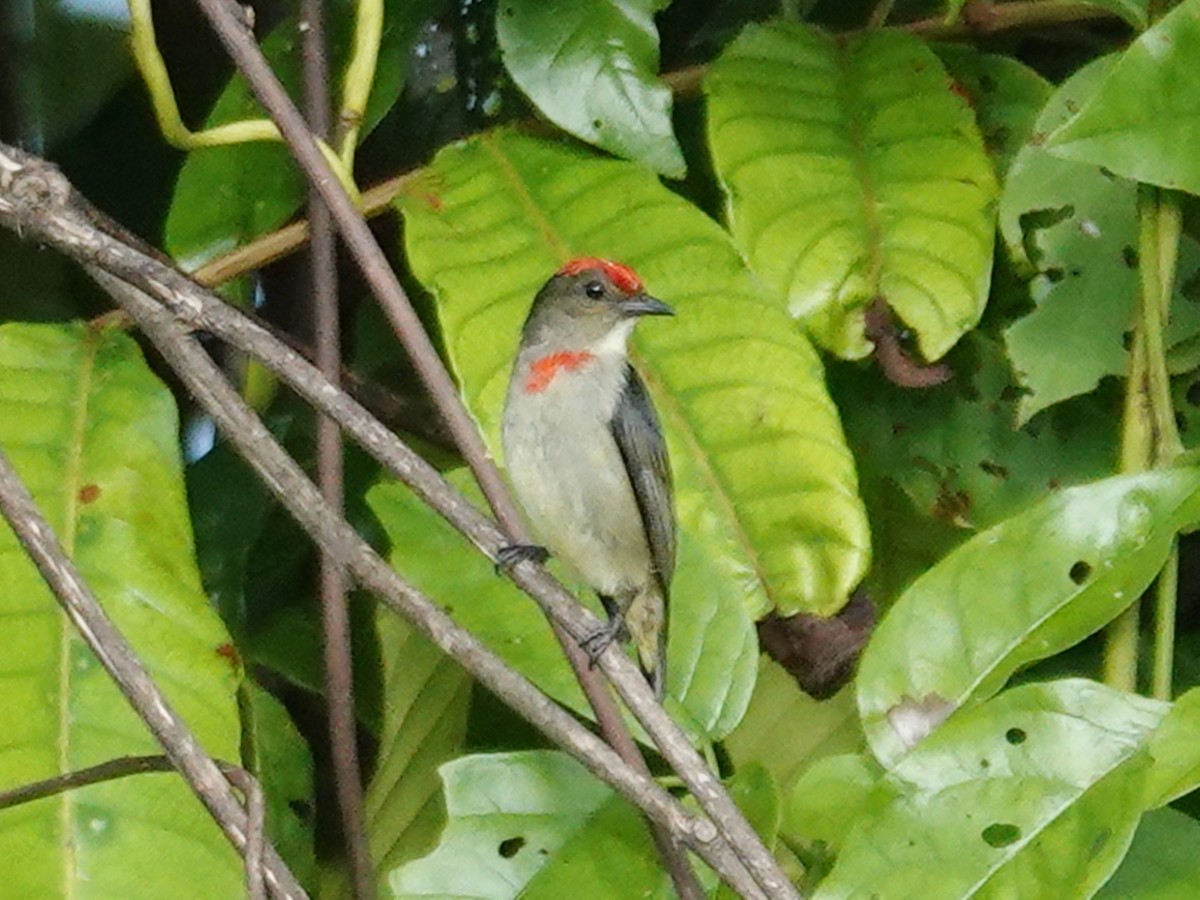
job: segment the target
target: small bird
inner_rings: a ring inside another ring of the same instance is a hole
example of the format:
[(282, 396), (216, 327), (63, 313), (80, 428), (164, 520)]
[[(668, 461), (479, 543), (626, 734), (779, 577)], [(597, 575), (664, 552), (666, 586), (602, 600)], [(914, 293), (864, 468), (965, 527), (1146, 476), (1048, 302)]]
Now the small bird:
[(609, 623), (581, 643), (593, 660), (613, 641), (632, 638), (641, 668), (660, 700), (664, 694), (669, 585), (674, 571), (676, 543), (672, 480), (663, 433), (644, 383), (628, 361), (627, 340), (640, 316), (674, 314), (670, 306), (644, 293), (644, 283), (629, 266), (589, 256), (565, 263), (538, 292), (524, 325), (503, 413), (502, 436), (507, 468), (518, 498), (546, 548), (522, 545), (506, 548), (500, 559), (507, 564), (525, 558), (545, 559), (549, 551), (574, 568), (598, 595), (608, 615)]

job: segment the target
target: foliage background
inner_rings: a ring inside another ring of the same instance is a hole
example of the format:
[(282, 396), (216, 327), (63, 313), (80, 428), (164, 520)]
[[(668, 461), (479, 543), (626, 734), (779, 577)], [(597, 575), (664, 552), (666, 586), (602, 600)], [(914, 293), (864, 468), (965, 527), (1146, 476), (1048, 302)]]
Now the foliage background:
[[(356, 176), (361, 185), (412, 170), (379, 230), (492, 446), (514, 335), (536, 286), (567, 256), (593, 253), (627, 259), (681, 315), (640, 329), (634, 349), (666, 423), (678, 485), (682, 537), (672, 629), (670, 711), (717, 760), (732, 790), (799, 882), (820, 897), (935, 895), (1189, 897), (1196, 881), (1197, 684), (1197, 570), (1182, 539), (1174, 650), (1144, 604), (1141, 681), (1120, 684), (1098, 632), (1150, 586), (1198, 515), (1200, 475), (1184, 450), (1199, 434), (1195, 210), (1200, 2), (1169, 11), (1142, 2), (966, 4), (898, 0), (887, 21), (921, 26), (862, 31), (877, 6), (866, 2), (566, 2), (390, 3)], [(271, 836), (305, 883), (321, 897), (345, 892), (325, 741), (312, 549), (137, 337), (95, 322), (109, 304), (66, 262), (3, 232), (0, 246), (0, 438), (85, 574), (212, 753), (252, 765), (268, 787)], [(359, 736), (369, 762), (368, 832), (381, 883), (395, 896), (642, 896), (669, 891), (637, 816), (398, 621), (355, 598)], [(190, 269), (285, 223), (302, 203), (302, 181), (280, 146), (258, 144), (181, 154), (164, 143), (127, 50), (122, 19), (48, 0), (6, 5), (0, 73), (0, 138), (46, 152), (99, 207)], [(0, 812), (0, 865), (16, 896), (183, 896), (203, 871), (206, 897), (237, 896), (239, 862), (193, 800), (167, 775), (147, 775)], [(152, 747), (4, 530), (0, 537), (0, 604), (5, 616), (0, 788)], [(431, 513), (351, 450), (347, 466), (349, 514), (398, 567), (553, 696), (582, 714), (583, 702), (538, 613)], [(815, 702), (757, 648), (754, 621), (769, 613), (835, 613), (860, 583), (882, 614), (853, 684)], [(391, 423), (469, 490), (381, 316), (347, 268), (344, 298), (348, 365), (387, 393)], [(155, 4), (155, 23), (186, 120), (211, 124), (251, 114), (247, 93), (189, 4)], [(300, 262), (290, 257), (225, 286), (228, 297), (303, 340), (312, 340)], [(900, 318), (905, 353), (950, 366), (950, 382), (918, 391), (885, 378), (863, 333), (863, 308), (881, 295)], [(257, 368), (212, 348), (299, 460), (313, 455), (311, 414)], [(1180, 447), (1160, 427), (1142, 435), (1124, 410), (1131, 361), (1151, 335)], [(1147, 251), (1171, 257), (1170, 210), (1181, 210), (1178, 271), (1163, 328), (1147, 326)], [(256, 26), (280, 72), (298, 80), (291, 6), (259, 3)], [(345, 58), (353, 7), (332, 3), (335, 67)], [(1175, 677), (1167, 692), (1147, 675), (1165, 655)]]

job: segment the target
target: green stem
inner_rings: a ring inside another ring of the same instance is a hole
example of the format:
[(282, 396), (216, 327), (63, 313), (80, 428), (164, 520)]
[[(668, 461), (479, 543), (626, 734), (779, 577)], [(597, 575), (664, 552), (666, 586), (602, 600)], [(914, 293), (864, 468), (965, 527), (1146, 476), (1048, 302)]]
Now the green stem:
[(1151, 691), (1153, 698), (1169, 702), (1173, 698), (1173, 676), (1179, 553), (1176, 541), (1158, 578), (1156, 586), (1155, 621), (1155, 639)]
[[(282, 142), (282, 137), (274, 123), (266, 119), (245, 120), (224, 124), (196, 132), (191, 131), (182, 120), (166, 66), (157, 45), (149, 0), (127, 0), (131, 22), (131, 43), (135, 62), (148, 90), (158, 125), (166, 141), (181, 150), (188, 150), (260, 141)], [(350, 172), (324, 140), (314, 138), (318, 147), (340, 182), (357, 204), (361, 198)]]
[[(1169, 465), (1182, 450), (1171, 397), (1164, 334), (1176, 268), (1181, 222), (1180, 207), (1177, 196), (1143, 184), (1138, 194), (1140, 292), (1126, 395), (1122, 439), (1121, 472), (1134, 472)], [(1156, 696), (1170, 695), (1170, 674), (1173, 661), (1177, 569), (1177, 551), (1173, 551), (1161, 575), (1157, 588), (1153, 688)], [(1104, 662), (1104, 680), (1109, 685), (1125, 691), (1135, 691), (1137, 682), (1139, 603), (1135, 603), (1108, 628)]]
[(382, 0), (359, 0), (356, 12), (352, 56), (346, 68), (343, 81), (341, 110), (339, 116), (341, 162), (347, 171), (352, 171), (355, 153), (371, 89), (374, 81), (383, 28), (384, 8)]

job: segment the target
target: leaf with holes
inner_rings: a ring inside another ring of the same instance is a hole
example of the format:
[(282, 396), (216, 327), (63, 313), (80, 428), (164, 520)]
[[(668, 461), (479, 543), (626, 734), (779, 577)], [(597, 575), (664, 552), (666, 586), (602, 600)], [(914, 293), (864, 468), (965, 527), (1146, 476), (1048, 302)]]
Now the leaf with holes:
[[(402, 485), (384, 482), (368, 491), (368, 503), (390, 538), (392, 565), (430, 596), (444, 603), (456, 620), (554, 698), (584, 716), (592, 713), (540, 609), (507, 579), (498, 577), (489, 561)], [(678, 722), (697, 740), (719, 740), (740, 720), (754, 684), (758, 652), (753, 625), (736, 595), (721, 595), (710, 582), (723, 583), (703, 548), (685, 538), (680, 547), (680, 565), (672, 601), (668, 654), (668, 704)], [(451, 481), (478, 503), (478, 490), (465, 470), (450, 474)]]
[(862, 657), (857, 681), (858, 705), (870, 746), (885, 767), (892, 767), (949, 713), (994, 694), (1021, 667), (1072, 646), (1113, 619), (1142, 593), (1159, 571), (1178, 531), (1200, 521), (1200, 468), (1179, 468), (1108, 479), (1063, 491), (969, 540), (916, 580), (884, 618)]
[[(175, 708), (213, 756), (238, 760), (240, 731), (235, 692), (241, 673), (226, 633), (199, 584), (182, 480), (177, 414), (171, 394), (149, 370), (134, 339), (120, 332), (79, 325), (7, 325), (0, 327), (0, 446), (15, 466), (74, 563)], [(157, 774), (106, 782), (6, 810), (0, 817), (0, 859), (22, 861), (6, 867), (4, 892), (16, 898), (87, 894), (116, 897), (187, 896), (195, 890), (195, 873), (204, 871), (206, 890), (219, 897), (243, 892), (240, 860), (213, 821), (177, 775)], [(3, 619), (0, 790), (125, 756), (158, 753), (160, 748), (63, 613), (6, 524), (0, 523), (0, 609)]]
[(528, 751), (464, 757), (442, 766), (448, 822), (437, 848), (429, 855), (392, 871), (387, 881), (393, 898), (466, 897), (506, 900), (537, 897), (558, 898), (578, 893), (581, 884), (589, 885), (588, 897), (614, 898), (649, 896), (664, 879), (644, 824), (634, 811), (573, 759), (554, 751)]
[(876, 31), (842, 40), (803, 25), (783, 23), (748, 27), (715, 64), (705, 83), (708, 105), (708, 133), (717, 172), (726, 193), (729, 228), (752, 267), (822, 345), (843, 358), (862, 358), (872, 349), (864, 335), (863, 308), (882, 296), (914, 333), (924, 357), (936, 360), (978, 322), (988, 295), (993, 251), (995, 177), (969, 105), (955, 93), (942, 63), (923, 42), (897, 31)]
[(864, 816), (849, 834), (833, 870), (814, 895), (814, 900), (858, 897), (864, 884), (879, 898), (936, 898), (1087, 897), (1112, 874), (1127, 850), (1142, 811), (1142, 792), (1149, 759), (1146, 746), (1167, 705), (1119, 692), (1089, 681), (1071, 680), (1018, 687), (953, 719), (894, 766), (890, 779), (901, 795), (880, 813)]
[(640, 161), (659, 173), (678, 178), (686, 173), (685, 161), (672, 131), (670, 90), (657, 79), (659, 44), (653, 13), (668, 4), (662, 0), (563, 0), (550, 4), (537, 0), (504, 0), (496, 6), (497, 36), (505, 66), (518, 86), (547, 118), (578, 138), (620, 156)]
[(913, 579), (971, 533), (997, 524), (1061, 487), (1092, 481), (1110, 474), (1119, 445), (1119, 423), (1110, 413), (1112, 398), (1084, 398), (1055, 408), (1034, 422), (1015, 428), (1018, 391), (1000, 342), (978, 331), (965, 337), (949, 359), (956, 378), (930, 391), (914, 391), (891, 385), (877, 369), (843, 366), (831, 370), (830, 389), (843, 412), (847, 437), (858, 462), (863, 495), (868, 505), (876, 541), (890, 550), (874, 567), (867, 583), (874, 599), (885, 606)]
[(954, 90), (966, 98), (975, 112), (984, 145), (994, 160), (997, 172), (1004, 174), (1032, 131), (1038, 116), (1052, 92), (1052, 85), (1033, 69), (1010, 57), (981, 52), (969, 46), (953, 44), (939, 44), (932, 46), (954, 80)]
[(1200, 92), (1195, 85), (1195, 61), (1200, 52), (1200, 0), (1183, 0), (1122, 52), (1088, 101), (1077, 108), (1078, 112), (1047, 137), (1047, 150), (1062, 157), (1102, 167), (1132, 180), (1200, 194), (1200, 163), (1194, 149), (1200, 141)]
[[(1021, 423), (1059, 401), (1093, 390), (1104, 375), (1124, 375), (1128, 368), (1126, 344), (1138, 290), (1136, 216), (1136, 185), (1095, 167), (1057, 157), (1045, 149), (1045, 136), (1091, 96), (1111, 71), (1115, 57), (1104, 57), (1083, 68), (1057, 90), (1038, 119), (1033, 134), (1014, 159), (1000, 202), (1000, 231), (1012, 257), (1033, 273), (1030, 288), (1036, 308), (1013, 324), (1005, 333), (1005, 345), (1026, 395), (1021, 398), (1018, 410)], [(1200, 255), (1195, 242), (1186, 238), (1182, 247), (1177, 285), (1184, 285), (1199, 271)], [(1176, 320), (1193, 306), (1177, 289), (1174, 299)]]
[(765, 296), (725, 234), (700, 211), (666, 189), (645, 168), (500, 130), (443, 150), (399, 203), (405, 219), (408, 257), (418, 278), (435, 294), (446, 348), (468, 404), (493, 449), (498, 451), (499, 418), (523, 319), (539, 286), (570, 257), (598, 255), (622, 260), (640, 271), (651, 291), (676, 307), (676, 318), (643, 323), (633, 340), (633, 359), (645, 378), (664, 424), (675, 474), (683, 545), (692, 542), (707, 563), (705, 590), (717, 597), (740, 598), (754, 617), (770, 611), (831, 613), (840, 608), (866, 568), (868, 532), (851, 458), (823, 382), (820, 359), (775, 303)]

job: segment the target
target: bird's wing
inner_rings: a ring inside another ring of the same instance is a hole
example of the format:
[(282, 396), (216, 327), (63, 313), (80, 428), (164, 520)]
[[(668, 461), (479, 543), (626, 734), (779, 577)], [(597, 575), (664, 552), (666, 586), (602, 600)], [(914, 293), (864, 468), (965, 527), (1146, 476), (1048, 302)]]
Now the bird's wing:
[(627, 367), (627, 378), (612, 419), (612, 432), (630, 478), (664, 599), (668, 596), (670, 582), (675, 565), (676, 541), (672, 478), (665, 443), (657, 416), (644, 384), (633, 367)]

